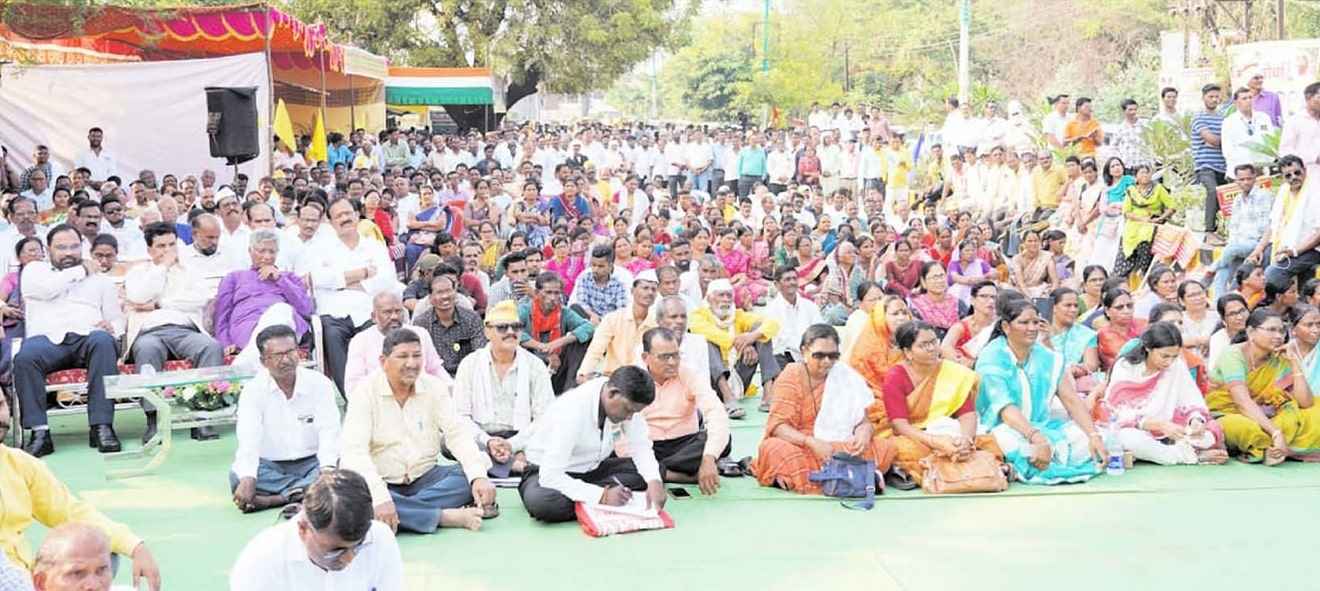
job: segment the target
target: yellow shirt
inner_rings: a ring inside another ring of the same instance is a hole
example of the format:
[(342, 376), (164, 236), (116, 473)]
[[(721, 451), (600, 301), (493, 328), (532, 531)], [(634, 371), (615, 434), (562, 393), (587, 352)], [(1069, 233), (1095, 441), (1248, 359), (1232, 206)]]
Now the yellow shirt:
[(126, 525), (112, 521), (89, 504), (74, 496), (43, 462), (25, 453), (0, 444), (0, 546), (11, 561), (25, 569), (31, 569), (33, 557), (24, 537), (25, 530), (36, 521), (51, 529), (70, 522), (89, 523), (101, 529), (110, 539), (112, 551), (128, 557), (141, 542)]
[(632, 305), (607, 313), (596, 328), (578, 373), (588, 374), (595, 371), (608, 375), (621, 366), (634, 364), (637, 360), (636, 354), (639, 349), (646, 322), (646, 318), (641, 323), (634, 321)]
[(910, 153), (905, 148), (898, 150), (894, 150), (886, 146), (881, 153), (882, 167), (882, 177), (887, 187), (900, 188), (906, 188), (909, 184), (908, 177), (913, 165)]
[(736, 335), (758, 330), (763, 334), (759, 342), (771, 342), (780, 329), (779, 322), (772, 318), (764, 318), (757, 314), (735, 309), (732, 330), (722, 328), (718, 325), (716, 317), (708, 305), (704, 305), (692, 312), (690, 316), (689, 332), (703, 337), (720, 348), (722, 357), (727, 360)]
[(1057, 208), (1060, 202), (1062, 190), (1066, 181), (1066, 175), (1062, 166), (1052, 165), (1048, 170), (1038, 167), (1032, 171), (1032, 179), (1037, 208)]
[(469, 422), (460, 420), (448, 388), (434, 377), (424, 373), (419, 376), (412, 395), (402, 406), (396, 402), (385, 374), (382, 369), (373, 375), (350, 395), (342, 432), (342, 467), (356, 471), (366, 479), (372, 494), (373, 506), (391, 500), (386, 484), (408, 484), (418, 479), (437, 464), (443, 443), (458, 460), (469, 481), (485, 477), (490, 465), (489, 457), (477, 448), (475, 431)]

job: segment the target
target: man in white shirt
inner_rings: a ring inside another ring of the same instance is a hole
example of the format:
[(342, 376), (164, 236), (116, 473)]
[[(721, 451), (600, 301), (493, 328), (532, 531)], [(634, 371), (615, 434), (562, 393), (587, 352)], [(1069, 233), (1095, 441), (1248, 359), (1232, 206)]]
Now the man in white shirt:
[[(640, 412), (655, 400), (655, 385), (650, 376), (636, 366), (624, 366), (608, 377), (591, 380), (562, 395), (552, 403), (545, 416), (534, 424), (526, 452), (530, 466), (518, 486), (523, 504), (531, 517), (544, 522), (575, 521), (574, 502), (620, 506), (628, 503), (634, 491), (645, 490), (648, 508), (663, 509), (666, 495), (645, 420)], [(614, 444), (624, 437), (627, 441), (631, 457), (623, 458), (614, 455)]]
[(30, 237), (36, 238), (44, 244), (46, 237), (47, 228), (36, 224), (37, 216), (37, 210), (35, 202), (31, 199), (26, 197), (14, 197), (7, 206), (10, 226), (0, 233), (0, 276), (7, 275), (11, 269), (17, 270), (18, 266), (18, 260), (15, 250), (16, 245), (20, 240)]
[(1042, 122), (1042, 129), (1045, 140), (1055, 148), (1061, 148), (1064, 144), (1065, 130), (1068, 119), (1069, 94), (1061, 94), (1054, 97), (1050, 100), (1052, 108), (1051, 112), (1045, 116)]
[(686, 174), (688, 182), (692, 184), (692, 189), (710, 193), (714, 191), (711, 185), (715, 155), (713, 146), (706, 142), (704, 134), (700, 131), (695, 131), (691, 142), (687, 146)]
[(343, 591), (403, 591), (403, 563), (395, 536), (385, 524), (374, 521), (370, 492), (364, 477), (350, 470), (341, 469), (324, 473), (307, 489), (302, 505), (302, 511), (292, 519), (266, 529), (251, 540), (240, 554), (230, 572), (229, 587), (231, 591), (282, 591), (305, 590)]
[(96, 181), (103, 181), (113, 176), (117, 176), (116, 162), (114, 156), (103, 147), (103, 130), (98, 127), (91, 127), (88, 132), (88, 139), (89, 147), (81, 153), (75, 160), (74, 168), (85, 168), (91, 172), (87, 180)]
[(773, 353), (782, 367), (794, 361), (801, 361), (800, 354), (802, 335), (809, 326), (825, 322), (818, 305), (808, 299), (799, 296), (797, 269), (787, 266), (781, 266), (776, 271), (775, 281), (778, 293), (767, 305), (764, 315), (777, 319), (781, 327), (772, 340)]
[(54, 447), (47, 423), (45, 377), (48, 373), (75, 367), (85, 367), (88, 371), (88, 422), (91, 429), (89, 441), (103, 453), (120, 451), (121, 445), (113, 429), (114, 405), (105, 396), (104, 376), (117, 375), (116, 335), (124, 331), (124, 319), (117, 290), (110, 279), (100, 274), (96, 262), (82, 257), (82, 242), (77, 230), (64, 223), (51, 230), (47, 237), (50, 262), (36, 261), (24, 267), (22, 280), (26, 311), (26, 337), (13, 361), (14, 384), (22, 409), (22, 427), (33, 431), (24, 451), (38, 458), (54, 452)]
[(227, 274), (238, 269), (233, 265), (235, 258), (228, 252), (220, 248), (221, 223), (213, 214), (201, 214), (192, 219), (191, 224), (193, 243), (182, 249), (179, 256), (180, 261), (193, 272), (195, 278), (203, 284), (205, 291), (212, 294), (217, 293), (220, 283)]
[(101, 232), (114, 236), (119, 246), (120, 254), (120, 260), (133, 263), (147, 260), (147, 251), (144, 234), (137, 220), (125, 217), (126, 209), (123, 203), (117, 198), (108, 197), (103, 199), (101, 204), (103, 216), (101, 223)]
[[(53, 206), (55, 189), (44, 171), (40, 169), (35, 169), (28, 176), (28, 180), (30, 184), (29, 188), (19, 195), (31, 199), (37, 203), (39, 211), (50, 210)], [(58, 189), (68, 194), (68, 189)]]
[(1285, 181), (1272, 205), (1270, 236), (1273, 245), (1272, 262), (1265, 272), (1266, 282), (1282, 293), (1299, 277), (1312, 277), (1314, 269), (1320, 262), (1320, 200), (1320, 179), (1310, 178), (1305, 163), (1295, 155), (1289, 154), (1280, 158), (1281, 173)]
[(238, 444), (229, 477), (234, 503), (244, 513), (299, 502), (322, 469), (335, 467), (339, 457), (340, 417), (332, 382), (321, 373), (300, 367), (296, 335), (291, 327), (272, 324), (255, 337), (263, 368), (245, 387), (238, 403), (236, 432)]
[(1244, 87), (1237, 90), (1234, 95), (1235, 111), (1223, 118), (1221, 134), (1221, 149), (1226, 162), (1229, 178), (1235, 178), (1235, 171), (1238, 166), (1244, 164), (1262, 165), (1269, 162), (1270, 158), (1254, 148), (1253, 144), (1263, 145), (1265, 136), (1273, 131), (1274, 127), (1270, 115), (1253, 109), (1253, 98), (1250, 90)]
[(684, 179), (687, 167), (688, 157), (687, 145), (681, 141), (680, 136), (675, 136), (672, 140), (662, 146), (663, 150), (662, 161), (664, 168), (664, 176), (667, 180), (668, 188), (672, 198), (676, 199), (679, 191), (679, 185)]
[(401, 287), (395, 277), (395, 270), (384, 244), (363, 238), (358, 232), (358, 213), (349, 199), (338, 199), (329, 205), (329, 215), (336, 238), (322, 241), (311, 258), (310, 268), (317, 306), (316, 313), (322, 316), (324, 355), (328, 372), (340, 390), (344, 391), (344, 379), (349, 343), (354, 336), (366, 328), (372, 312), (372, 297), (386, 290), (401, 294)]
[(777, 195), (787, 190), (788, 186), (796, 172), (793, 153), (789, 152), (785, 147), (783, 140), (777, 140), (772, 151), (766, 157), (766, 167), (768, 179), (768, 186), (771, 192)]
[[(207, 303), (216, 293), (207, 289), (179, 259), (176, 231), (172, 223), (158, 222), (148, 225), (144, 232), (151, 263), (129, 274), (125, 283), (126, 307), (131, 313), (125, 348), (130, 352), (129, 357), (138, 367), (150, 366), (160, 372), (168, 359), (188, 359), (195, 368), (219, 366), (223, 364), (223, 348), (206, 330), (204, 315)], [(156, 411), (145, 398), (141, 403), (148, 419), (143, 441), (149, 440), (156, 432)], [(192, 428), (192, 438), (200, 440), (214, 439), (219, 436), (209, 427)]]
[(1173, 87), (1165, 87), (1160, 91), (1161, 102), (1161, 106), (1158, 113), (1153, 119), (1163, 121), (1172, 125), (1178, 125), (1180, 122), (1180, 116), (1177, 109), (1178, 90)]

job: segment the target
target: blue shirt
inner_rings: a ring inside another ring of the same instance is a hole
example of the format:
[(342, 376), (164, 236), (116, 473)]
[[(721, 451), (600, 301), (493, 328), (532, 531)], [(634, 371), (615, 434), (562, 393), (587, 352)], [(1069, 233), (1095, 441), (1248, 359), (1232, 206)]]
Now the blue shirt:
[(575, 283), (573, 297), (581, 301), (586, 307), (599, 316), (603, 316), (615, 310), (623, 308), (627, 305), (628, 292), (620, 281), (612, 277), (602, 286), (597, 284), (589, 272)]
[(1198, 113), (1193, 117), (1191, 125), (1191, 143), (1195, 169), (1209, 169), (1221, 172), (1226, 172), (1226, 162), (1220, 147), (1207, 144), (1201, 136), (1201, 130), (1208, 130), (1213, 134), (1222, 138), (1222, 131), (1223, 115), (1218, 112), (1207, 112), (1203, 111)]
[(353, 152), (345, 145), (331, 145), (327, 151), (327, 158), (330, 169), (332, 170), (336, 164), (343, 163), (347, 167), (351, 167), (353, 159)]
[[(561, 196), (549, 199), (547, 205), (547, 210), (550, 214), (552, 223), (557, 221), (561, 218), (569, 215), (569, 211), (566, 209), (564, 201)], [(591, 213), (590, 204), (580, 193), (574, 200), (573, 206), (577, 211), (579, 217), (589, 217)]]

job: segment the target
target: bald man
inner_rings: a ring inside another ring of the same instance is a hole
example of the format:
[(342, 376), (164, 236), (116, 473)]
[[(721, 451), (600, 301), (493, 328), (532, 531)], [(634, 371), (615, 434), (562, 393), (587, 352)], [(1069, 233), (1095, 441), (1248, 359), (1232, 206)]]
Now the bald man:
[(88, 524), (75, 522), (62, 525), (49, 533), (38, 551), (33, 568), (33, 583), (35, 591), (108, 591), (111, 587), (113, 573), (109, 538), (101, 531)]
[[(381, 292), (372, 299), (372, 325), (355, 335), (349, 343), (344, 378), (346, 396), (352, 392), (371, 375), (382, 368), (380, 351), (387, 333), (403, 326), (404, 310), (401, 297), (393, 292)], [(447, 385), (452, 383), (451, 375), (444, 368), (443, 361), (436, 351), (428, 331), (409, 324), (407, 328), (418, 335), (422, 342), (423, 360), (423, 370)]]

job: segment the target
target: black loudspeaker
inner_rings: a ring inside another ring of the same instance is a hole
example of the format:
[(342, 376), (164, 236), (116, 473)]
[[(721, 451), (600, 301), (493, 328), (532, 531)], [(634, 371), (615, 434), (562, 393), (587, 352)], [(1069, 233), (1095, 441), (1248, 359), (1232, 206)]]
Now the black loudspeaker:
[(258, 130), (258, 113), (256, 99), (257, 87), (206, 87), (208, 117), (206, 129), (209, 138), (210, 156), (218, 158), (225, 158), (231, 166), (254, 159), (260, 154)]

